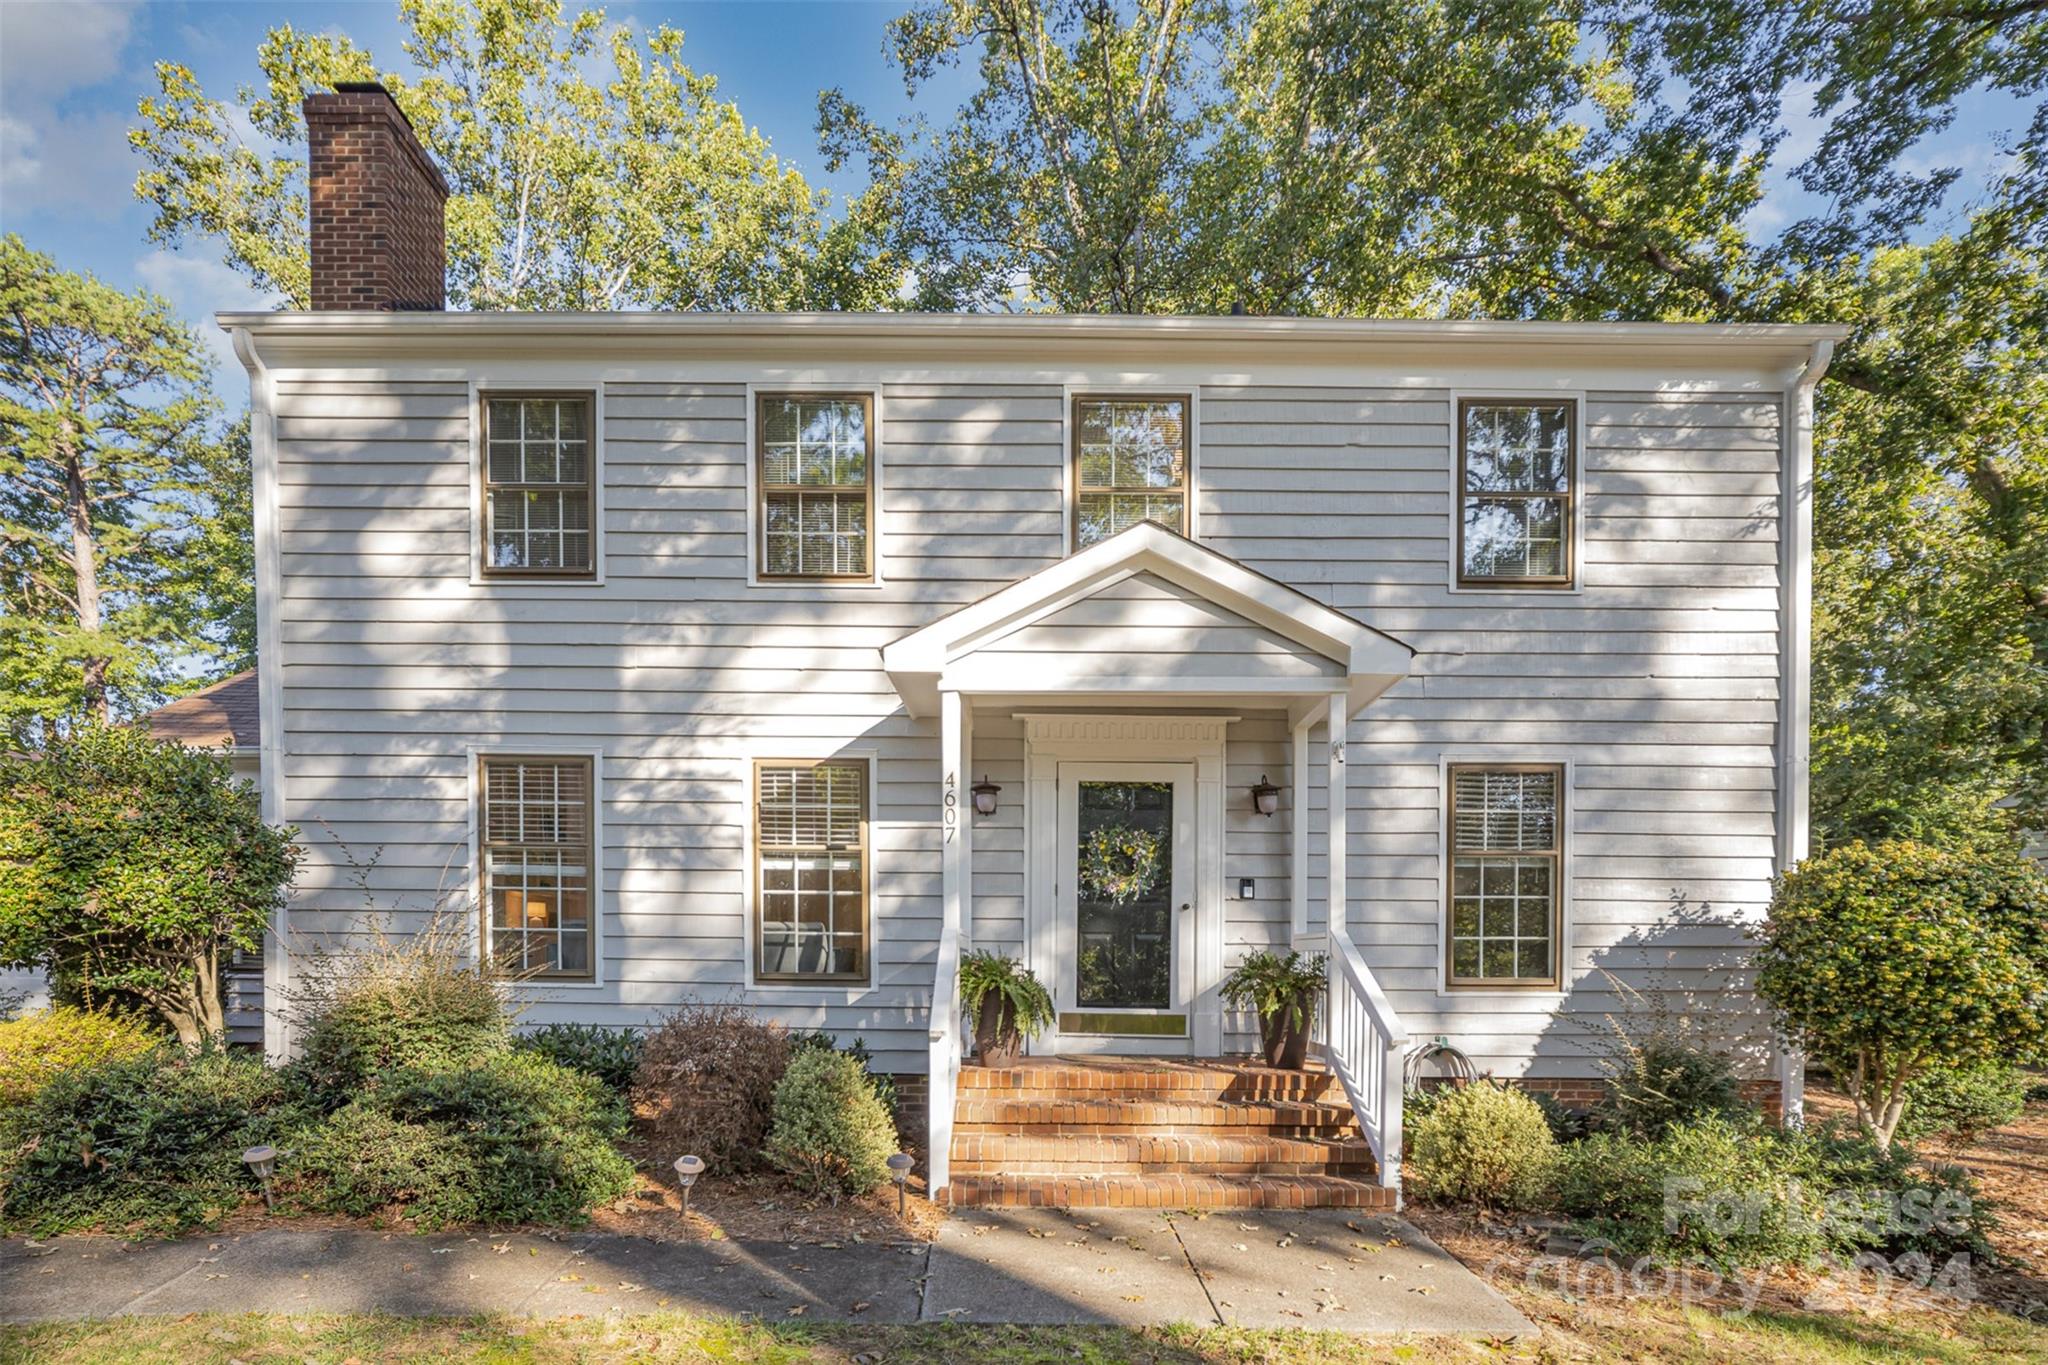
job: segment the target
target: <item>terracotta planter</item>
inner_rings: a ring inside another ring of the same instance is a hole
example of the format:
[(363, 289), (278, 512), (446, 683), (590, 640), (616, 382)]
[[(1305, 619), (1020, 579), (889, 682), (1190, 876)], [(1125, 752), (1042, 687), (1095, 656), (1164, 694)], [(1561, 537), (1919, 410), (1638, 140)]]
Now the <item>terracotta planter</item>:
[(1022, 1055), (1023, 1039), (1017, 1026), (1014, 1006), (1006, 999), (992, 992), (983, 999), (978, 1014), (975, 1031), (977, 1062), (984, 1067), (1002, 1067), (1013, 1063)]
[(1315, 1002), (1313, 995), (1304, 994), (1295, 1001), (1300, 1011), (1298, 1028), (1294, 1023), (1295, 1011), (1284, 1008), (1272, 1016), (1261, 1018), (1262, 1045), (1267, 1064), (1275, 1068), (1299, 1070), (1304, 1067), (1312, 1022), (1312, 1013)]

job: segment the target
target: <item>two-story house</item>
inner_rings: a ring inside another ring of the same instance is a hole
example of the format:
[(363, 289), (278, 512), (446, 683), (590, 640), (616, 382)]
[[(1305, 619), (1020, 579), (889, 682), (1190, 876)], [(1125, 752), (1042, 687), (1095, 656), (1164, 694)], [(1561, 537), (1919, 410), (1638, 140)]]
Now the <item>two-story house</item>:
[[(1797, 1066), (1774, 1057), (1743, 968), (1744, 932), (1806, 840), (1811, 394), (1839, 331), (1816, 327), (1025, 315), (484, 314), (442, 311), (441, 180), (387, 95), (359, 87), (310, 98), (313, 310), (222, 315), (252, 379), (260, 629), (262, 782), (268, 815), (304, 828), (311, 862), (268, 950), (271, 988), (287, 991), (301, 945), (361, 926), (347, 844), (385, 906), (456, 906), (483, 960), (518, 969), (532, 1019), (646, 1025), (685, 999), (731, 1000), (793, 1025), (865, 1038), (882, 1069), (927, 1081), (929, 1176), (958, 1201), (1375, 1202), (1397, 1182), (1403, 1059), (1440, 1037), (1486, 1072), (1583, 1098), (1612, 1030), (1678, 1012), (1740, 1050), (1766, 1102), (1797, 1104)], [(1330, 954), (1322, 1074), (1256, 1108), (1222, 1058), (1252, 1050), (1256, 1021), (1225, 1006), (1218, 984), (1247, 951), (1298, 946)], [(966, 1075), (954, 965), (970, 946), (1021, 958), (1057, 1001), (1036, 1070)], [(1157, 1151), (1145, 1138), (1222, 1133), (1245, 1142)]]

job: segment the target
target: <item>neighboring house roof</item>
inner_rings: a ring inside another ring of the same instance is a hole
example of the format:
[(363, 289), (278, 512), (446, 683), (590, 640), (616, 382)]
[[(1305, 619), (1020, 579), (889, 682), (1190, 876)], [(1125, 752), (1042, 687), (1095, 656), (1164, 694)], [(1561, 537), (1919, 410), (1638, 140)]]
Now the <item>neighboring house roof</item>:
[(156, 738), (176, 741), (189, 747), (258, 749), (260, 740), (258, 673), (252, 668), (145, 714), (140, 720)]

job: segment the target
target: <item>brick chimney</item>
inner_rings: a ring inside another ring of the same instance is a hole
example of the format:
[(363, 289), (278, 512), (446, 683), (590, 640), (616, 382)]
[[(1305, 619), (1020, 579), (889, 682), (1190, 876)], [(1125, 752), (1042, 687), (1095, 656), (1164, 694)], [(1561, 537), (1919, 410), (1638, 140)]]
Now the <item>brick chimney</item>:
[(308, 94), (302, 106), (308, 133), (311, 271), (310, 305), (313, 310), (382, 311), (431, 311), (445, 308), (444, 206), (449, 187), (388, 91), (375, 81), (338, 83), (333, 92)]

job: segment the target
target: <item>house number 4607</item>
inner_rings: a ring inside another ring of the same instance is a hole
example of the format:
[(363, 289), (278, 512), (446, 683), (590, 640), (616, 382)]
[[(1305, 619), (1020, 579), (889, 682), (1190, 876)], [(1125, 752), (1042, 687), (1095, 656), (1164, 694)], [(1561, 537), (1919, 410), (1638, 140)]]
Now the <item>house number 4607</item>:
[(942, 805), (943, 842), (949, 844), (954, 840), (958, 819), (957, 777), (954, 773), (948, 772), (945, 777)]

